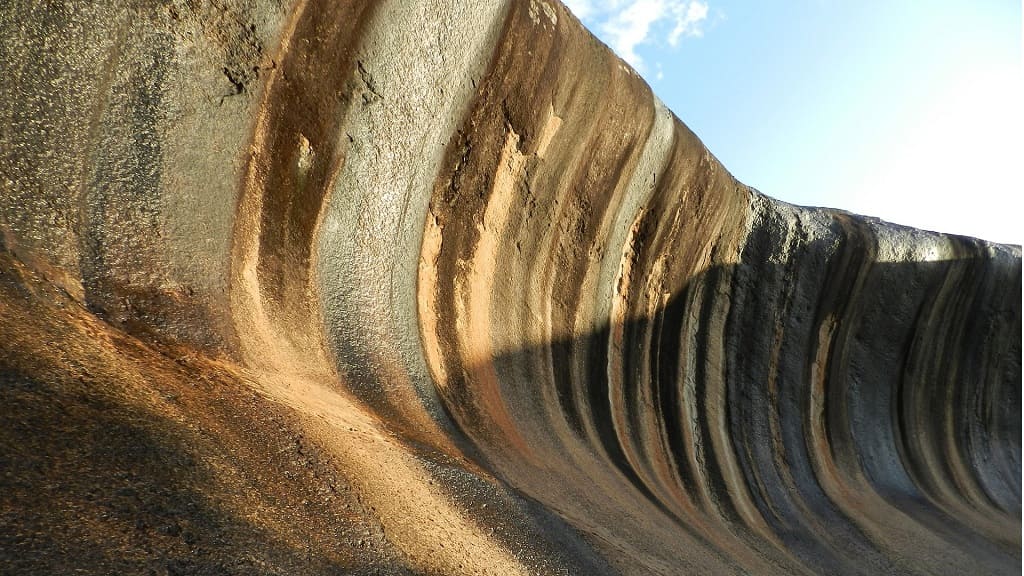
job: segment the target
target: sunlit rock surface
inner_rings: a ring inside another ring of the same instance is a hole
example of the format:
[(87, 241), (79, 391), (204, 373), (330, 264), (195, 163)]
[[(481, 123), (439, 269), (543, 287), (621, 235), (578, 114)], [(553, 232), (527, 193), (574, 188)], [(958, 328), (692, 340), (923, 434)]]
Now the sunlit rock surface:
[(835, 210), (800, 208), (772, 200), (737, 182), (638, 77), (556, 2), (266, 0), (78, 2), (6, 1), (0, 16), (0, 573), (195, 574), (1018, 574), (1021, 559), (1021, 248), (905, 228)]

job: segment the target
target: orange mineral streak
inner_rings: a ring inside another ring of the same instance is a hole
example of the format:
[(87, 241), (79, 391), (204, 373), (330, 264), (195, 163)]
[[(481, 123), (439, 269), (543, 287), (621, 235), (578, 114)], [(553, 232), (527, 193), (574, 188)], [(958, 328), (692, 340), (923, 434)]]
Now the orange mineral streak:
[(520, 434), (506, 408), (493, 362), (495, 355), (492, 343), (491, 302), (497, 267), (496, 259), (505, 223), (528, 158), (519, 151), (519, 135), (509, 129), (498, 163), (498, 169), (482, 221), (478, 226), (479, 238), (472, 256), (467, 263), (468, 275), (457, 280), (455, 298), (457, 314), (456, 322), (459, 348), (461, 352), (463, 365), (469, 368), (477, 400), (486, 416), (491, 419), (515, 452), (529, 459), (532, 451)]
[(426, 361), (432, 377), (441, 394), (449, 394), (449, 378), (444, 366), (443, 353), (437, 335), (438, 326), (437, 293), (438, 272), (437, 267), (442, 247), (443, 230), (434, 214), (429, 213), (425, 225), (424, 237), (421, 248), (420, 263), (418, 270), (418, 282), (417, 297), (422, 344)]
[[(347, 18), (327, 3), (300, 3), (281, 43), (282, 64), (269, 77), (254, 131), (251, 159), (243, 183), (234, 234), (231, 299), (243, 364), (251, 374), (253, 388), (300, 413), (309, 433), (317, 438), (342, 461), (349, 480), (369, 503), (389, 536), (416, 569), (430, 573), (523, 574), (526, 569), (442, 494), (411, 450), (347, 393), (326, 348), (312, 259), (282, 258), (282, 254), (313, 254), (323, 206), (343, 155), (327, 146), (331, 133), (311, 137), (299, 131), (308, 119), (295, 117), (298, 112), (289, 99), (303, 76), (302, 64), (309, 56), (290, 57), (295, 38), (316, 29), (315, 19), (336, 17), (339, 26), (359, 27), (362, 10)], [(277, 205), (293, 206), (298, 201), (317, 202), (301, 211), (311, 224), (303, 235), (284, 236), (263, 227), (269, 198)], [(346, 61), (351, 70), (351, 49), (343, 43), (353, 32), (339, 29), (319, 46), (306, 45), (307, 52), (328, 51), (334, 61)]]

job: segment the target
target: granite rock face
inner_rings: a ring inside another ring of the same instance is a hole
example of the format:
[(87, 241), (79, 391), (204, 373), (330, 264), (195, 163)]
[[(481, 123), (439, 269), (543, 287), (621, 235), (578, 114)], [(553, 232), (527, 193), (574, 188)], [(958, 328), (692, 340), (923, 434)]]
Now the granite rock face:
[(1021, 558), (1021, 247), (910, 229), (839, 211), (788, 206), (737, 182), (635, 74), (554, 1), (139, 0), (78, 2), (7, 0), (0, 19), (0, 573), (314, 574), (1018, 574)]

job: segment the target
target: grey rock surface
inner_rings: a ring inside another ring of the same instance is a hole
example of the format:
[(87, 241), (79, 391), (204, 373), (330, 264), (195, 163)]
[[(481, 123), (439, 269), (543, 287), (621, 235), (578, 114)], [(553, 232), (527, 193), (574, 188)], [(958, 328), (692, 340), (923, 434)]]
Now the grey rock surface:
[(788, 206), (736, 181), (642, 80), (555, 1), (116, 0), (76, 2), (5, 0), (0, 15), (0, 404), (0, 573), (313, 574), (1017, 574), (1021, 560), (1021, 247), (906, 228), (836, 210)]

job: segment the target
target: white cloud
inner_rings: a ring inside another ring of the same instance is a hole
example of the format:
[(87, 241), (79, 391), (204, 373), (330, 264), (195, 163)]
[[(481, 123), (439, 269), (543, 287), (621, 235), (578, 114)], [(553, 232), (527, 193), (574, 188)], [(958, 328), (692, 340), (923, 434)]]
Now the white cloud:
[(675, 25), (668, 37), (669, 45), (677, 46), (680, 36), (684, 35), (696, 37), (702, 36), (703, 32), (699, 25), (707, 18), (708, 12), (708, 4), (697, 1), (692, 1), (688, 3), (679, 3), (673, 10), (673, 14), (675, 21)]
[(665, 0), (634, 0), (623, 9), (612, 15), (604, 23), (601, 27), (601, 31), (606, 35), (613, 49), (621, 57), (637, 68), (642, 65), (642, 61), (635, 51), (636, 46), (647, 41), (652, 24), (663, 17), (665, 10)]
[(637, 47), (644, 44), (666, 42), (675, 48), (682, 37), (700, 37), (703, 33), (701, 26), (708, 18), (708, 4), (701, 0), (564, 0), (570, 10), (612, 47), (618, 55), (640, 71), (644, 70), (644, 63), (636, 51)]

